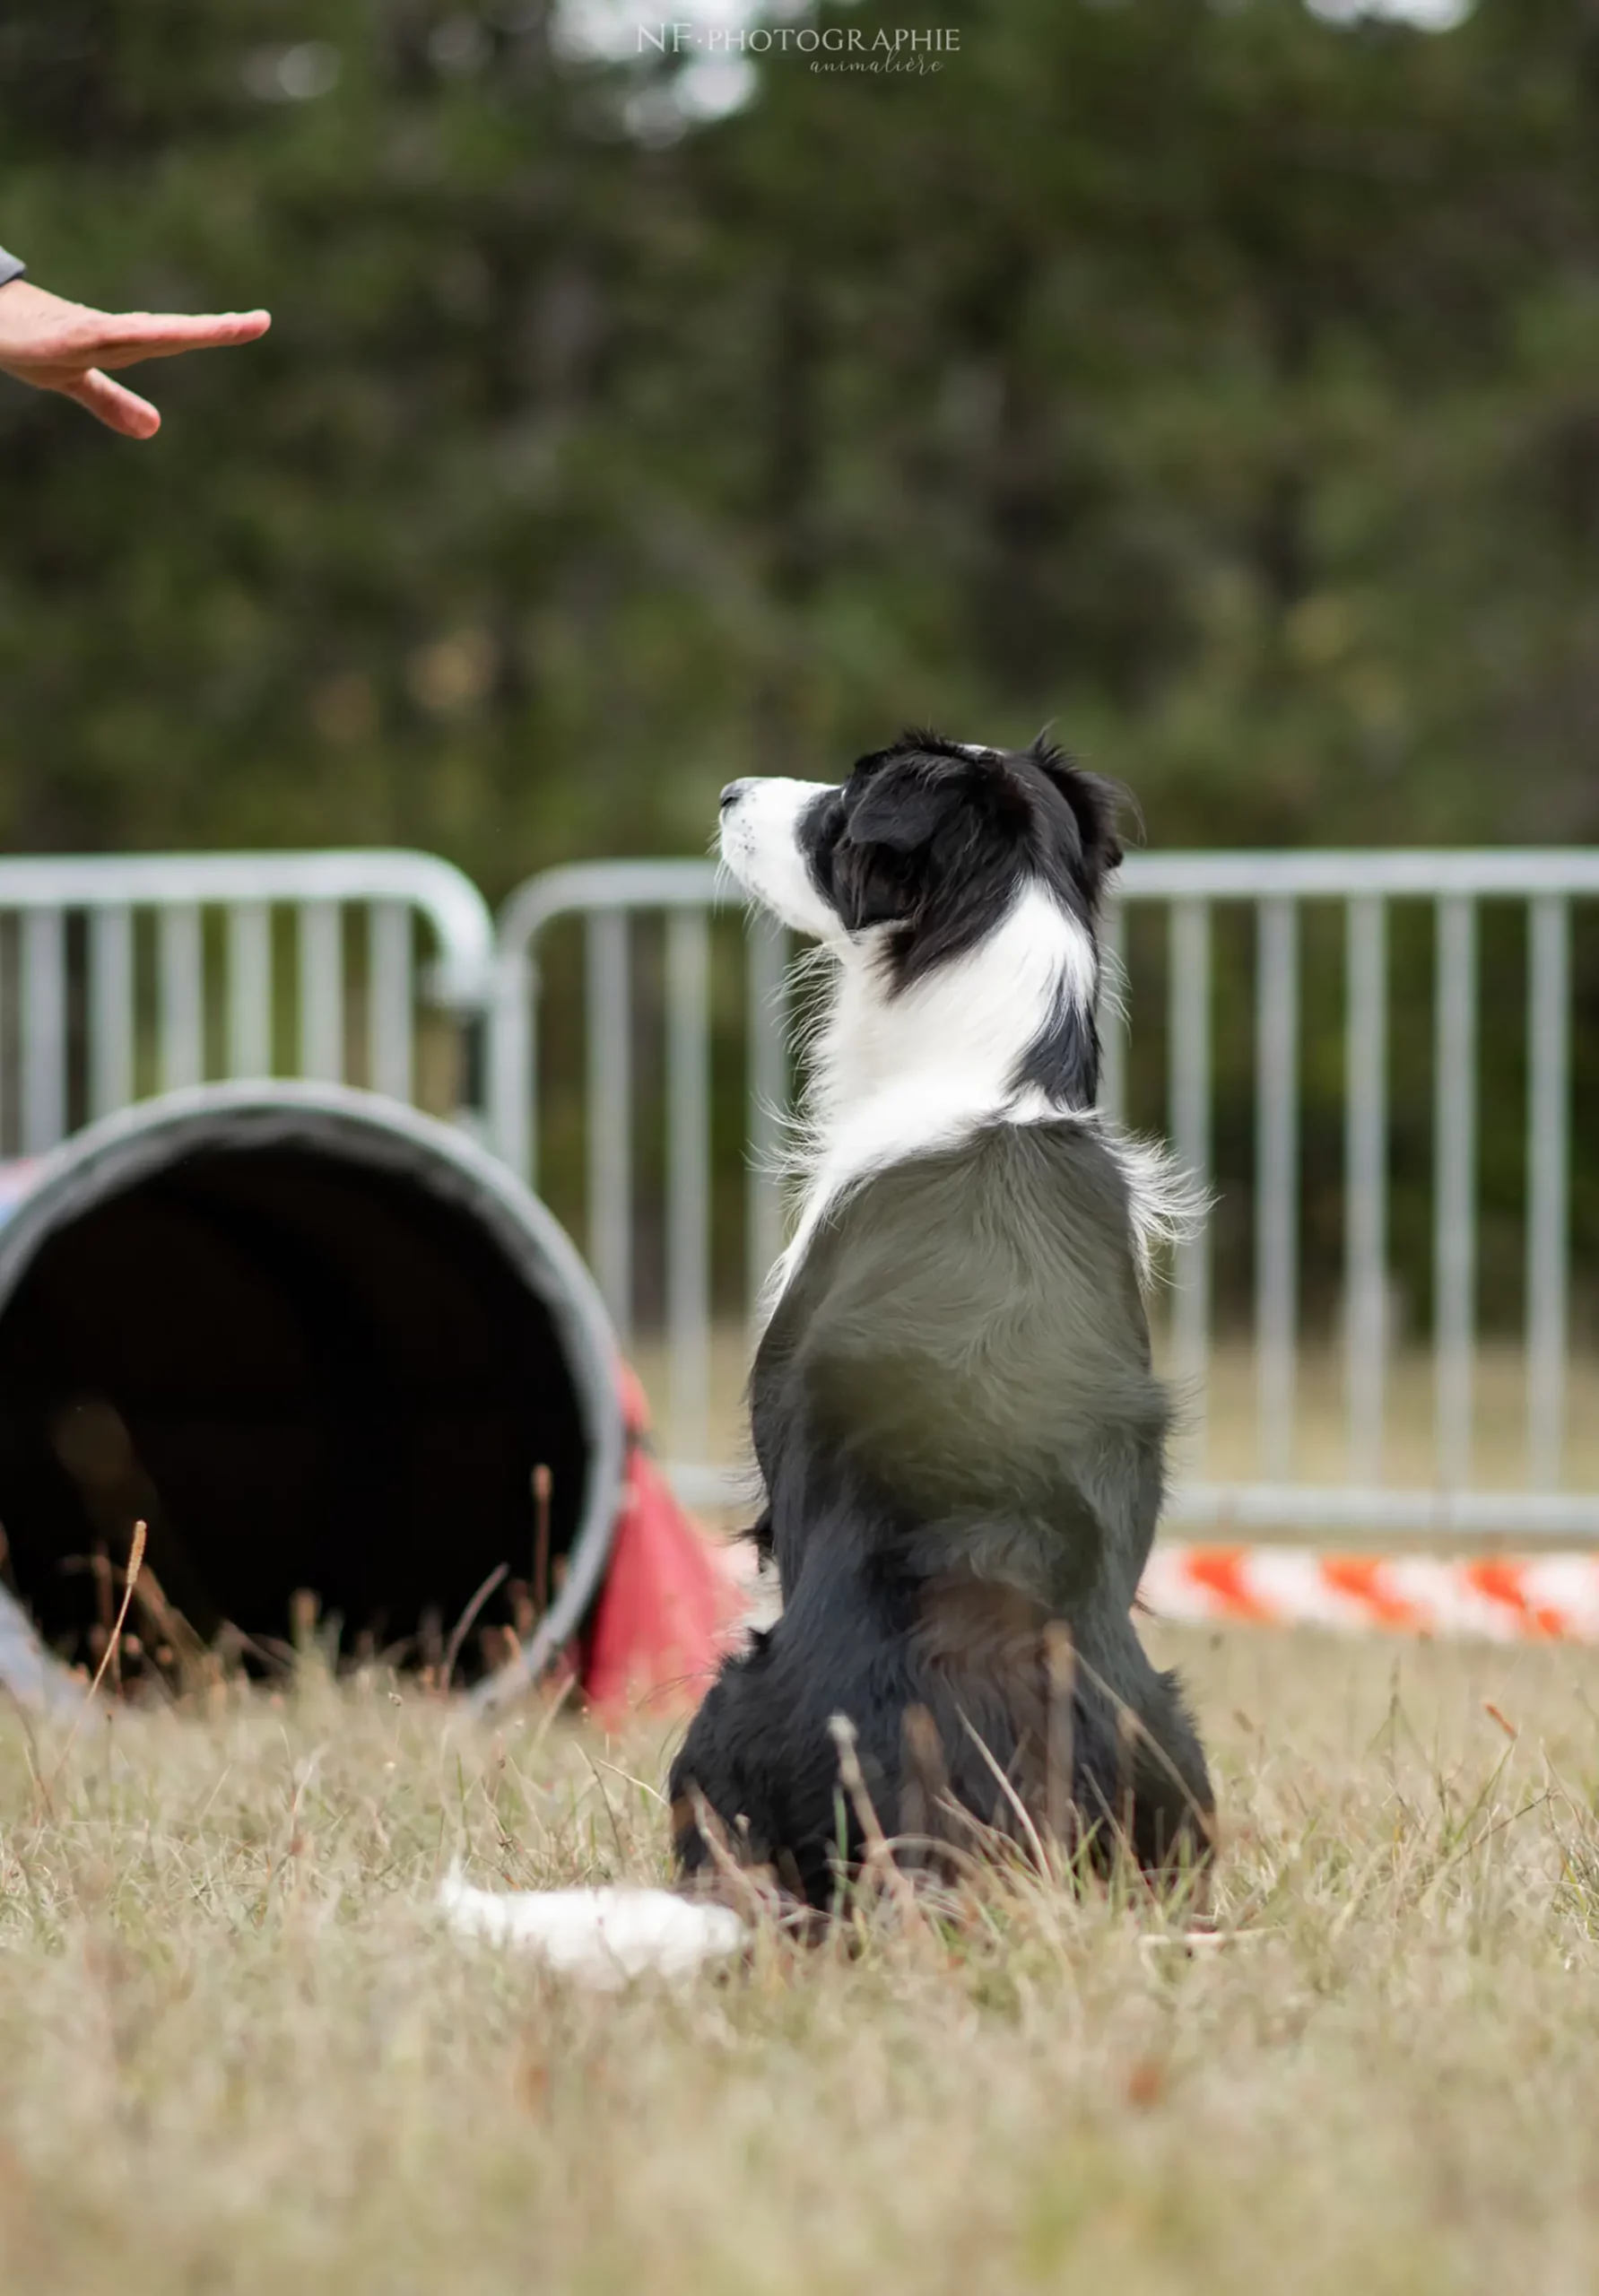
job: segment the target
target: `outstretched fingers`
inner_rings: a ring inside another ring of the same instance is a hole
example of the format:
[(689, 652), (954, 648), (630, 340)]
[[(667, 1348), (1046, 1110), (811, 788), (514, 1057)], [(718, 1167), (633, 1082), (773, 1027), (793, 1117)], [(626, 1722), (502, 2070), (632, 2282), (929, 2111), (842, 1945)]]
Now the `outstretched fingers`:
[(258, 339), (271, 326), (270, 315), (266, 311), (205, 317), (166, 316), (135, 313), (94, 317), (91, 324), (74, 329), (74, 352), (105, 370), (199, 349), (237, 346)]

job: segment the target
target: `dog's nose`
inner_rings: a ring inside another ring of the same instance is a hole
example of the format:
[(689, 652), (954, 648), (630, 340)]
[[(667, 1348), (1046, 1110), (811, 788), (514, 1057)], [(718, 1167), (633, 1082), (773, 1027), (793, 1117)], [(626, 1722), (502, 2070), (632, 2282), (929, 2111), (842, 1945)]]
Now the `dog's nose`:
[(724, 787), (720, 794), (719, 809), (725, 811), (737, 800), (747, 785), (745, 779), (735, 779)]

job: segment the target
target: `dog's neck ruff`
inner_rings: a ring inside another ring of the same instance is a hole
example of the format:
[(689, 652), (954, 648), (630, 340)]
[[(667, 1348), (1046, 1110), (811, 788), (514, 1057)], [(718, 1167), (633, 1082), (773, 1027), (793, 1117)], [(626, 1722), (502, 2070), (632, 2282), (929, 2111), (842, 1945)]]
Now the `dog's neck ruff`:
[(943, 1150), (995, 1123), (1022, 1125), (1089, 1117), (1092, 1112), (1027, 1079), (1030, 1056), (1065, 1011), (1090, 1027), (1097, 987), (1096, 952), (1089, 932), (1040, 886), (1023, 886), (999, 924), (974, 951), (893, 994), (881, 946), (840, 945), (832, 1003), (817, 1037), (817, 1066), (793, 1164), (804, 1181), (796, 1231), (773, 1274), (767, 1305), (774, 1305), (830, 1209), (872, 1174), (916, 1156)]

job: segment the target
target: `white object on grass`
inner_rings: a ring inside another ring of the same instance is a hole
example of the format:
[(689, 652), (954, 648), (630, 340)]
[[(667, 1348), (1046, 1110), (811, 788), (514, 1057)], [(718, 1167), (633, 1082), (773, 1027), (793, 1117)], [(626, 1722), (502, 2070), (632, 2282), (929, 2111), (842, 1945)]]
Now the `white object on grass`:
[(613, 1888), (525, 1892), (486, 1892), (470, 1886), (453, 1867), (440, 1885), (439, 1901), (455, 1933), (532, 1952), (552, 1970), (592, 1986), (612, 1990), (646, 1973), (678, 1979), (738, 1950), (748, 1935), (743, 1919), (729, 1908), (693, 1901), (663, 1890)]

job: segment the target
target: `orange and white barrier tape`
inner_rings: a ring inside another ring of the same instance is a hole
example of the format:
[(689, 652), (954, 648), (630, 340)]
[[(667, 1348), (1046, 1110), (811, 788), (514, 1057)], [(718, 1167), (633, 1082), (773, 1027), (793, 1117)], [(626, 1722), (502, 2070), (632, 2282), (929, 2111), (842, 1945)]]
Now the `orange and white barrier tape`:
[(1599, 1643), (1599, 1556), (1579, 1553), (1456, 1560), (1420, 1554), (1393, 1557), (1327, 1553), (1288, 1547), (1186, 1545), (1157, 1545), (1141, 1583), (1140, 1598), (1157, 1617), (1186, 1622), (1231, 1621), (1509, 1640), (1525, 1639)]

